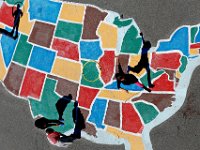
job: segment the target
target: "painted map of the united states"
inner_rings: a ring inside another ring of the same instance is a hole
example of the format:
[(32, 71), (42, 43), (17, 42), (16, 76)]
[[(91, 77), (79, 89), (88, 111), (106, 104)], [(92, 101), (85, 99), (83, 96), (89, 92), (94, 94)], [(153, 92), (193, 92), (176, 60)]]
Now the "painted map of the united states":
[[(30, 104), (30, 108), (33, 118), (40, 116), (50, 119), (58, 119), (58, 114), (55, 105), (58, 99), (65, 95), (72, 94), (73, 100), (77, 100), (86, 124), (82, 137), (98, 143), (102, 143), (115, 144), (125, 142), (126, 149), (137, 150), (141, 150), (150, 145), (149, 133), (152, 128), (164, 121), (175, 113), (181, 106), (185, 98), (185, 95), (192, 70), (200, 63), (199, 59), (200, 37), (199, 26), (183, 26), (177, 29), (169, 39), (159, 41), (156, 47), (151, 48), (148, 56), (151, 70), (151, 80), (155, 86), (150, 93), (134, 84), (130, 86), (120, 85), (130, 91), (128, 93), (118, 89), (115, 77), (117, 70), (117, 58), (120, 62), (125, 73), (128, 66), (136, 66), (141, 57), (141, 49), (143, 45), (139, 28), (133, 19), (120, 19), (120, 14), (110, 11), (101, 9), (92, 5), (58, 1), (52, 0), (24, 0), (22, 9), (23, 15), (20, 22), (19, 33), (19, 37), (15, 40), (5, 35), (1, 35), (0, 42), (0, 79), (11, 94), (18, 97), (23, 98)], [(2, 3), (0, 10), (0, 28), (11, 31), (13, 26), (12, 7), (15, 6), (15, 1), (7, 0)], [(66, 134), (73, 132), (74, 125), (71, 113), (73, 108), (73, 101), (68, 106), (63, 115), (65, 122), (64, 126), (53, 127), (55, 130)], [(148, 86), (146, 69), (143, 69), (139, 74), (133, 73), (144, 85)]]

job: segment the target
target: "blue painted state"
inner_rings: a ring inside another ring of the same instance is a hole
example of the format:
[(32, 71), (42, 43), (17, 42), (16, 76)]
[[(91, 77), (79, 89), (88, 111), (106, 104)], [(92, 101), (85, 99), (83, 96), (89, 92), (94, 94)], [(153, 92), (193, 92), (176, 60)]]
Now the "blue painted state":
[(198, 32), (196, 35), (195, 39), (195, 43), (196, 43), (200, 42), (200, 26)]
[(105, 99), (96, 99), (92, 107), (91, 114), (88, 120), (89, 121), (93, 123), (98, 127), (96, 128), (102, 128), (102, 129), (106, 127), (103, 125), (103, 121), (105, 113), (107, 102), (107, 100)]
[(100, 56), (101, 56), (103, 52), (100, 46), (100, 41), (81, 41), (80, 44), (81, 58), (89, 59), (94, 60), (98, 60)]
[[(140, 87), (135, 84), (127, 85), (123, 85), (125, 84), (121, 83), (120, 86), (125, 89), (131, 91), (141, 91), (144, 89)], [(106, 86), (105, 88), (108, 89), (118, 90), (117, 85), (117, 81), (114, 81), (114, 82)]]
[(183, 27), (181, 28), (175, 32), (170, 41), (161, 41), (159, 46), (157, 50), (158, 51), (167, 51), (180, 50), (184, 55), (188, 56), (189, 54), (189, 38), (188, 27)]
[(55, 2), (48, 0), (29, 0), (30, 4), (29, 10), (30, 16), (30, 20), (36, 19), (37, 20), (48, 21), (46, 22), (56, 23), (59, 13), (61, 7), (61, 3), (57, 2)]
[[(2, 35), (1, 41), (2, 51), (3, 56), (6, 67), (8, 67), (12, 59), (17, 43), (19, 38), (18, 38), (15, 40), (12, 38), (5, 35)], [(5, 29), (10, 32), (11, 30), (11, 29), (6, 27)], [(18, 34), (18, 37), (20, 37), (20, 34)]]
[(39, 70), (44, 71), (48, 73), (52, 72), (51, 71), (52, 66), (55, 58), (55, 52), (50, 51), (46, 49), (35, 46), (33, 49), (30, 60), (29, 65), (30, 66)]

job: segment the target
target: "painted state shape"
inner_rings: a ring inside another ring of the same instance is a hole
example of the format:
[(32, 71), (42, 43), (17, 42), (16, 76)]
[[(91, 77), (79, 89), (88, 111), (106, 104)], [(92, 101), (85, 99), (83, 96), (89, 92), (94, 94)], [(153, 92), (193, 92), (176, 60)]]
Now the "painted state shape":
[(116, 61), (115, 68), (115, 73), (118, 73), (119, 72), (118, 67), (119, 62), (121, 66), (124, 73), (126, 73), (128, 67), (130, 56), (129, 55), (121, 54), (118, 56), (118, 61)]
[(115, 17), (115, 20), (114, 18), (113, 24), (114, 24), (118, 27), (120, 28), (123, 27), (130, 25), (133, 21), (132, 19), (120, 19), (120, 17)]
[(142, 40), (141, 37), (137, 37), (139, 36), (139, 31), (134, 27), (136, 26), (131, 26), (126, 33), (124, 37), (123, 42), (121, 48), (121, 52), (123, 53), (134, 54), (138, 54), (142, 44)]
[(32, 51), (32, 53), (30, 59), (29, 66), (30, 66), (36, 69), (49, 73), (51, 72), (52, 66), (54, 62), (55, 56), (56, 55), (55, 52), (51, 51), (48, 50), (40, 47), (35, 46)]
[(50, 75), (49, 75), (46, 77), (53, 79), (55, 79), (57, 81), (57, 85), (55, 90), (59, 95), (63, 96), (71, 94), (72, 95), (72, 99), (76, 100), (77, 96), (77, 92), (79, 87), (79, 84), (65, 79), (58, 77)]
[(78, 45), (75, 44), (68, 41), (56, 38), (54, 38), (52, 46), (52, 49), (56, 50), (57, 52), (58, 50), (57, 56), (74, 60), (79, 61), (79, 52)]
[(136, 91), (132, 92), (128, 92), (128, 94), (126, 91), (122, 90), (112, 90), (102, 89), (99, 94), (98, 97), (105, 98), (112, 100), (120, 101), (122, 102), (127, 101), (134, 97), (135, 96), (136, 96), (140, 93), (138, 92), (134, 92)]
[(175, 99), (175, 95), (173, 94), (167, 94), (163, 93), (159, 94), (153, 93), (149, 94), (151, 93), (142, 93), (140, 96), (132, 99), (133, 102), (137, 101), (142, 100), (146, 101), (155, 105), (159, 110), (160, 111), (162, 112), (163, 111), (167, 108), (172, 106), (172, 103)]
[(82, 61), (83, 67), (82, 72), (83, 70), (82, 75), (81, 84), (84, 85), (91, 87), (98, 88), (102, 88), (103, 86), (103, 84), (101, 80), (100, 81), (101, 76), (99, 71), (97, 67), (98, 67), (98, 64), (96, 62), (92, 61)]
[(19, 95), (20, 88), (22, 83), (24, 74), (25, 74), (25, 69), (26, 71), (25, 67), (22, 67), (14, 63), (11, 63), (10, 68), (9, 66), (8, 72), (4, 80), (4, 83), (7, 89), (11, 92), (16, 95)]
[(51, 74), (53, 74), (53, 75), (61, 77), (65, 79), (70, 80), (77, 82), (78, 80), (78, 83), (81, 77), (81, 70), (82, 72), (81, 64), (77, 62), (71, 62), (71, 61), (59, 58), (56, 58), (55, 62), (53, 66)]
[(159, 69), (167, 69), (176, 70), (180, 67), (181, 63), (180, 65), (181, 54), (177, 52), (170, 52), (168, 53), (153, 53), (152, 56), (151, 67), (156, 70)]
[(80, 23), (83, 23), (85, 10), (85, 6), (80, 4), (70, 3), (63, 3), (62, 8), (60, 15), (60, 19), (64, 20), (69, 21)]
[(12, 6), (8, 6), (4, 1), (2, 5), (0, 8), (0, 22), (1, 22), (11, 27), (13, 26), (14, 20), (13, 16), (12, 15)]
[(100, 58), (99, 64), (101, 72), (101, 77), (105, 84), (106, 84), (112, 80), (112, 77), (114, 73), (115, 61), (115, 52), (113, 51), (104, 51), (104, 55)]
[(100, 41), (82, 41), (81, 40), (80, 45), (81, 58), (85, 59), (98, 60), (103, 53), (103, 49), (102, 51), (100, 44)]
[(179, 50), (186, 56), (190, 55), (189, 54), (189, 38), (188, 27), (183, 27), (179, 29), (172, 35), (172, 36), (170, 40), (166, 41), (160, 41), (159, 44), (157, 51), (159, 52), (164, 51), (168, 51)]
[(13, 61), (14, 61), (26, 66), (30, 55), (32, 48), (32, 46), (29, 42), (28, 44), (27, 38), (28, 40), (28, 36), (21, 34), (20, 38), (18, 43), (14, 54)]
[(99, 38), (96, 33), (98, 27), (101, 21), (103, 21), (107, 15), (107, 13), (102, 11), (97, 8), (91, 6), (87, 6), (86, 8), (84, 21), (84, 25), (83, 30), (82, 39), (99, 39)]
[(33, 28), (31, 33), (29, 37), (29, 42), (31, 42), (40, 46), (44, 46), (45, 47), (50, 48), (51, 43), (53, 38), (55, 26), (50, 24), (36, 21)]
[(0, 47), (0, 69), (1, 67), (0, 76), (0, 80), (3, 80), (7, 72), (7, 67), (6, 69), (5, 63), (2, 52), (2, 50)]
[[(11, 61), (16, 47), (18, 40), (19, 39), (15, 40), (14, 39), (9, 37), (5, 35), (2, 35), (1, 42), (2, 52), (4, 60), (6, 67), (8, 67)], [(12, 29), (6, 28), (6, 30), (10, 32), (11, 30)]]
[(183, 73), (185, 70), (187, 66), (188, 62), (188, 61), (187, 57), (183, 56), (182, 55), (180, 62), (181, 60), (181, 65), (179, 69), (180, 73)]
[(153, 89), (152, 87), (152, 91), (170, 91), (174, 92), (174, 86), (175, 84), (173, 80), (171, 82), (169, 79), (169, 75), (166, 73), (165, 73), (161, 75), (158, 79), (153, 82), (154, 86), (155, 85)]
[(58, 18), (59, 13), (62, 3), (50, 1), (51, 0), (29, 0), (29, 4), (30, 4), (29, 8), (30, 20), (34, 20), (34, 19), (43, 21), (45, 22), (56, 23)]
[(58, 37), (62, 38), (75, 42), (79, 42), (81, 37), (82, 31), (82, 26), (81, 24), (68, 22), (63, 21), (59, 21), (56, 28), (55, 36)]
[(98, 128), (104, 129), (105, 127), (105, 125), (103, 125), (103, 121), (106, 109), (107, 101), (106, 99), (96, 99), (92, 107), (90, 116), (89, 117), (88, 121), (89, 121), (95, 124), (97, 127)]
[(134, 104), (139, 113), (143, 120), (145, 124), (149, 123), (150, 122), (156, 118), (158, 116), (159, 112), (151, 105), (141, 102), (138, 102)]
[(98, 35), (99, 36), (101, 40), (101, 44), (103, 49), (116, 49), (117, 47), (118, 31), (118, 29), (114, 26), (105, 22), (101, 22), (99, 26), (97, 31)]
[(123, 103), (122, 106), (122, 128), (123, 130), (135, 133), (141, 133), (143, 129), (143, 125), (141, 121), (139, 116), (136, 111), (133, 107), (132, 104), (128, 103)]
[(190, 31), (191, 33), (190, 32), (191, 36), (191, 43), (195, 43), (195, 37), (198, 30), (198, 27), (192, 27)]
[(42, 90), (46, 74), (45, 76), (45, 74), (28, 68), (26, 71), (24, 79), (22, 86), (21, 93), (20, 91), (20, 96), (23, 97), (28, 98), (26, 97), (30, 96), (39, 100), (40, 98), (40, 97)]
[[(56, 81), (51, 79), (47, 78), (45, 82), (45, 83), (42, 94), (41, 101), (37, 101), (33, 99), (30, 98), (29, 101), (31, 106), (31, 110), (34, 117), (41, 115), (49, 119), (56, 119), (58, 118), (58, 114), (55, 105), (56, 103), (59, 99), (60, 98), (55, 92)], [(72, 102), (68, 104), (63, 114), (63, 118), (65, 121), (65, 125), (63, 126), (59, 126), (53, 127), (53, 129), (59, 132), (63, 133), (70, 130), (71, 129), (73, 129), (74, 125), (74, 123), (72, 117), (72, 109), (74, 108), (73, 105), (74, 103)]]
[(196, 34), (195, 39), (195, 43), (196, 43), (200, 42), (200, 28), (199, 26), (198, 31)]
[(121, 123), (120, 119), (121, 115), (120, 108), (120, 103), (118, 102), (110, 101), (108, 102), (108, 106), (107, 108), (105, 117), (104, 122), (104, 124), (114, 127), (120, 128), (120, 121)]
[(78, 101), (80, 106), (85, 108), (90, 109), (92, 103), (95, 99), (99, 91), (100, 90), (92, 88), (81, 86), (80, 87)]

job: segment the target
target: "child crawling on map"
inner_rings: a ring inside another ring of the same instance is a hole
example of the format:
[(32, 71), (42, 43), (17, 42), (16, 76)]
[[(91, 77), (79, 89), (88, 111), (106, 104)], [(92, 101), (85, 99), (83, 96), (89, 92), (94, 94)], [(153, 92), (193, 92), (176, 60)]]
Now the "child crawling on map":
[(122, 83), (125, 85), (129, 85), (134, 84), (139, 85), (137, 86), (144, 88), (146, 91), (151, 92), (151, 90), (144, 85), (138, 81), (138, 80), (134, 75), (130, 74), (125, 74), (122, 69), (120, 64), (119, 62), (118, 67), (119, 73), (116, 73), (115, 76), (117, 80), (117, 87), (118, 89), (122, 89), (128, 92), (128, 90), (121, 88), (120, 85)]
[(18, 37), (18, 30), (20, 22), (20, 17), (24, 16), (23, 15), (23, 13), (21, 9), (20, 8), (20, 4), (17, 4), (17, 8), (14, 12), (12, 7), (12, 15), (14, 18), (14, 23), (13, 28), (11, 32), (12, 36), (13, 35), (15, 30), (16, 30), (15, 37)]
[(140, 33), (140, 34), (142, 37), (143, 45), (142, 49), (141, 58), (137, 65), (134, 67), (128, 66), (127, 74), (130, 71), (138, 73), (141, 72), (142, 69), (145, 68), (147, 72), (147, 75), (148, 85), (151, 89), (152, 88), (155, 86), (151, 83), (150, 70), (148, 58), (148, 52), (151, 47), (151, 45), (150, 41), (145, 41), (143, 35), (143, 33)]

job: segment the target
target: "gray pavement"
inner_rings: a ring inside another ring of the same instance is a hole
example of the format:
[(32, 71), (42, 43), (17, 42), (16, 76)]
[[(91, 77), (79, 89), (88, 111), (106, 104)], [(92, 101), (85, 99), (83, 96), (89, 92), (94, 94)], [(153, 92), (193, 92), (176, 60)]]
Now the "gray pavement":
[[(123, 13), (125, 18), (128, 17), (134, 18), (140, 28), (144, 33), (146, 38), (151, 40), (155, 47), (157, 40), (168, 38), (177, 27), (186, 24), (190, 25), (200, 23), (200, 1), (198, 0), (144, 0), (81, 0), (82, 3), (87, 3), (94, 4), (104, 9), (112, 10), (121, 13)], [(154, 129), (151, 133), (151, 138), (154, 150), (199, 150), (200, 146), (199, 142), (200, 140), (200, 108), (199, 110), (200, 103), (199, 99), (200, 95), (199, 91), (200, 85), (200, 66), (194, 73), (187, 95), (187, 98), (184, 105), (181, 110), (176, 113), (173, 117)], [(1, 84), (0, 86), (0, 127), (1, 131), (0, 136), (0, 150), (61, 150), (65, 148), (58, 148), (49, 144), (43, 131), (34, 128), (32, 119), (29, 108), (28, 103), (21, 99), (15, 98), (5, 90)], [(83, 139), (74, 143), (69, 149), (76, 150), (98, 150), (102, 149), (107, 150), (120, 150), (124, 149), (124, 145), (118, 146), (109, 146), (93, 144), (90, 142)], [(75, 2), (80, 2), (79, 0), (72, 0)]]

